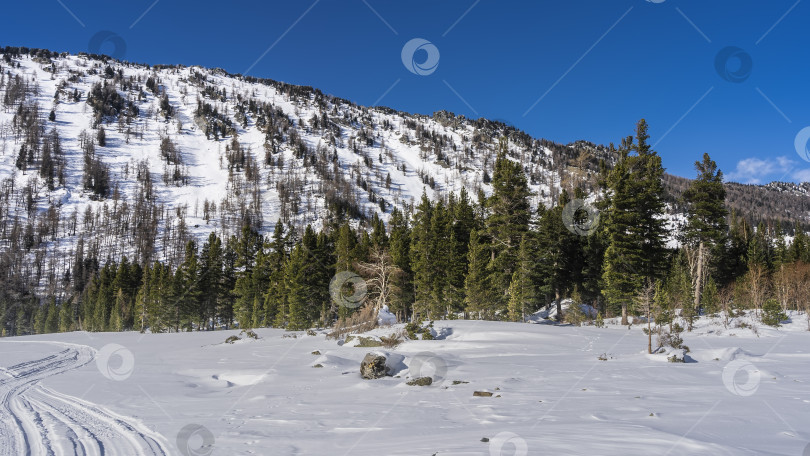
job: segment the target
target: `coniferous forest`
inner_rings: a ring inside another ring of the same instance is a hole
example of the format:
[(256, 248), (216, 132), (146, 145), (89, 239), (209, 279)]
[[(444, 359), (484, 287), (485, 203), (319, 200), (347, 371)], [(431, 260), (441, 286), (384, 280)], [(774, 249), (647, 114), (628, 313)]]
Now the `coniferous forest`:
[[(0, 303), (5, 335), (87, 330), (92, 331), (149, 330), (153, 332), (203, 330), (234, 327), (278, 327), (292, 329), (329, 326), (356, 311), (356, 305), (341, 305), (342, 297), (356, 294), (357, 281), (333, 282), (348, 273), (364, 278), (364, 302), (387, 306), (402, 320), (463, 318), (520, 321), (528, 314), (567, 298), (596, 308), (599, 318), (655, 312), (664, 321), (678, 311), (689, 320), (703, 314), (754, 308), (768, 315), (790, 309), (810, 311), (810, 245), (800, 228), (790, 243), (779, 230), (763, 224), (755, 227), (726, 209), (722, 174), (707, 153), (695, 164), (696, 176), (681, 198), (687, 212), (683, 224), (677, 228), (678, 248), (669, 248), (667, 240), (672, 234), (664, 216), (665, 199), (660, 157), (649, 147), (646, 122), (641, 120), (634, 135), (620, 141), (618, 163), (598, 176), (604, 197), (591, 204), (575, 204), (585, 197), (581, 189), (561, 193), (555, 206), (532, 211), (529, 202), (530, 192), (521, 165), (505, 156), (506, 142), (503, 138), (492, 176), (493, 195), (473, 197), (464, 191), (433, 202), (425, 196), (409, 211), (394, 209), (387, 227), (375, 214), (368, 230), (353, 228), (348, 222), (336, 223), (319, 231), (308, 226), (300, 233), (279, 222), (268, 236), (244, 225), (240, 233), (224, 239), (212, 232), (205, 242), (187, 241), (182, 261), (174, 268), (159, 260), (145, 265), (128, 259), (103, 263), (79, 247), (64, 283), (72, 292), (62, 302), (24, 287), (4, 287)], [(559, 307), (558, 318), (576, 321), (582, 315), (565, 315)]]
[[(617, 146), (563, 145), (535, 139), (507, 125), (440, 112), (431, 117), (360, 107), (317, 90), (230, 74), (232, 87), (220, 87), (212, 78), (223, 74), (179, 67), (152, 67), (117, 62), (104, 56), (77, 56), (27, 48), (2, 48), (0, 87), (5, 111), (13, 121), (0, 123), (3, 156), (11, 153), (14, 170), (0, 183), (0, 327), (4, 336), (77, 330), (166, 332), (267, 326), (296, 329), (327, 327), (350, 318), (364, 306), (386, 306), (401, 320), (469, 318), (519, 321), (540, 309), (556, 306), (556, 319), (574, 322), (654, 314), (656, 321), (670, 321), (676, 313), (690, 321), (703, 314), (755, 309), (765, 321), (777, 321), (784, 310), (808, 310), (810, 243), (805, 235), (805, 198), (778, 186), (730, 185), (708, 154), (697, 154), (692, 180), (666, 175), (660, 156), (649, 145), (648, 125), (643, 119)], [(163, 197), (200, 179), (189, 174), (199, 157), (188, 152), (188, 139), (197, 131), (206, 144), (217, 145), (219, 163), (209, 163), (227, 177), (225, 198), (177, 205)], [(145, 139), (155, 129), (162, 186), (148, 160), (116, 161), (116, 151), (150, 144)], [(90, 129), (82, 129), (74, 139), (59, 131), (61, 119), (89, 115)], [(286, 111), (271, 102), (257, 102), (257, 91), (267, 88), (294, 106)], [(248, 133), (259, 132), (264, 160), (241, 140)], [(270, 190), (278, 197), (276, 224), (264, 220)], [(402, 189), (411, 177), (420, 181), (421, 196), (408, 201)], [(52, 109), (46, 108), (38, 71), (51, 78), (41, 84), (53, 86)], [(400, 158), (401, 148), (417, 150), (421, 165), (416, 169)], [(69, 213), (61, 204), (80, 192), (81, 207)], [(584, 315), (578, 305), (563, 313), (563, 300), (590, 306), (595, 315)], [(179, 112), (193, 114), (194, 126), (183, 125)], [(192, 216), (206, 224), (188, 227), (186, 219)], [(207, 236), (194, 236), (212, 222)], [(398, 137), (399, 145), (384, 141), (387, 136)], [(324, 213), (308, 223), (307, 214)]]

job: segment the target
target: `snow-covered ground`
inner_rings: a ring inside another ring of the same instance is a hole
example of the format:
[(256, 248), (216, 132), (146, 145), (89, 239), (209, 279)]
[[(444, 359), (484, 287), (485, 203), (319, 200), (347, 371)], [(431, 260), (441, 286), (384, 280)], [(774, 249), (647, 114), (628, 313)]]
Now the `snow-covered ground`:
[[(492, 455), (533, 454), (639, 455), (730, 454), (803, 455), (810, 442), (810, 336), (805, 315), (794, 314), (794, 321), (779, 328), (724, 328), (719, 319), (704, 318), (684, 337), (691, 363), (667, 363), (665, 355), (646, 355), (647, 339), (638, 325), (629, 329), (609, 320), (606, 328), (455, 320), (434, 323), (437, 340), (408, 341), (395, 348), (363, 348), (316, 336), (271, 329), (258, 329), (259, 340), (244, 339), (228, 345), (222, 342), (239, 331), (175, 334), (75, 333), (0, 339), (0, 455), (37, 454), (320, 455)], [(365, 381), (359, 376), (360, 360), (371, 351), (387, 351), (400, 367), (393, 377)], [(435, 380), (432, 386), (407, 386), (407, 378), (430, 375)], [(398, 330), (393, 327), (374, 330), (380, 336)], [(474, 397), (474, 391), (492, 392), (492, 397)]]

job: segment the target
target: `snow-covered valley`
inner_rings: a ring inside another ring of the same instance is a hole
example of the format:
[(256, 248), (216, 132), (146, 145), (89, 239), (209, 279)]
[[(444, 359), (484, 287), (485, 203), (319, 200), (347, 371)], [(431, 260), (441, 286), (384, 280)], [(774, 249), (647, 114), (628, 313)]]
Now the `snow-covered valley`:
[[(11, 338), (0, 341), (2, 416), (0, 455), (56, 454), (294, 455), (298, 454), (401, 455), (624, 454), (801, 455), (810, 441), (806, 424), (810, 418), (810, 345), (805, 314), (792, 314), (793, 321), (780, 328), (725, 328), (719, 319), (703, 317), (683, 340), (691, 348), (686, 363), (668, 363), (665, 354), (647, 355), (643, 325), (624, 327), (609, 319), (605, 327), (453, 320), (434, 322), (435, 340), (409, 340), (394, 348), (366, 348), (316, 335), (272, 329), (258, 329), (259, 340), (244, 338), (230, 345), (223, 342), (236, 331), (157, 334), (80, 332)], [(375, 380), (360, 379), (360, 362), (368, 352), (382, 352), (397, 362), (391, 376)], [(431, 386), (408, 386), (406, 380), (422, 375), (435, 379)], [(20, 364), (49, 357), (50, 370), (33, 369)], [(377, 328), (373, 333), (386, 336), (400, 326)], [(78, 413), (94, 419), (71, 420)], [(493, 395), (473, 396), (476, 391)]]

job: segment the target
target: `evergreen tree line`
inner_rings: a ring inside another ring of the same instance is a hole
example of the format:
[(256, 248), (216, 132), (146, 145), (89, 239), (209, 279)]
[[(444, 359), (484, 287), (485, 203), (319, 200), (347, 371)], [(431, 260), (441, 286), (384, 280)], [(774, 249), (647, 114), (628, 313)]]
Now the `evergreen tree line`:
[[(471, 197), (465, 190), (433, 202), (424, 193), (417, 205), (405, 211), (394, 208), (387, 225), (375, 214), (368, 229), (358, 229), (337, 217), (319, 232), (308, 226), (301, 234), (279, 222), (271, 236), (263, 235), (247, 222), (239, 233), (224, 239), (212, 232), (202, 245), (189, 239), (181, 262), (173, 263), (157, 261), (144, 265), (125, 259), (100, 265), (97, 259), (78, 250), (69, 275), (75, 292), (62, 302), (30, 293), (20, 296), (0, 295), (0, 307), (5, 335), (75, 330), (106, 331), (134, 330), (160, 332), (272, 326), (298, 330), (332, 324), (353, 314), (359, 305), (388, 306), (402, 321), (458, 317), (519, 321), (546, 305), (557, 305), (557, 319), (577, 319), (579, 304), (588, 304), (605, 317), (620, 316), (625, 324), (631, 315), (653, 314), (660, 323), (679, 313), (691, 324), (697, 315), (724, 311), (726, 317), (741, 309), (754, 309), (765, 317), (775, 310), (808, 310), (810, 285), (810, 240), (798, 227), (793, 242), (787, 243), (778, 224), (772, 229), (763, 223), (755, 229), (741, 217), (726, 212), (722, 172), (706, 153), (696, 164), (697, 177), (681, 196), (686, 218), (675, 234), (669, 231), (665, 218), (666, 204), (661, 157), (649, 147), (646, 121), (640, 120), (634, 134), (609, 147), (620, 158), (613, 168), (603, 166), (599, 176), (600, 198), (593, 198), (580, 187), (561, 191), (556, 205), (532, 210), (526, 171), (520, 163), (507, 157), (508, 140), (502, 137), (492, 175), (492, 195)], [(342, 297), (360, 295), (364, 300), (348, 306)], [(363, 279), (334, 283), (347, 272)], [(574, 304), (564, 315), (561, 302), (570, 297)], [(672, 237), (679, 241), (676, 249), (666, 245)]]

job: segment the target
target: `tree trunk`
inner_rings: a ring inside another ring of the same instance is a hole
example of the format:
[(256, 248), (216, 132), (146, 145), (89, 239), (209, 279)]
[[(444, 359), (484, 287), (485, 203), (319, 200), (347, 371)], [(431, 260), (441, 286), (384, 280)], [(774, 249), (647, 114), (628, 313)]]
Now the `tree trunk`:
[(627, 303), (623, 302), (621, 306), (622, 317), (621, 322), (622, 325), (628, 325), (627, 307)]
[(561, 323), (563, 316), (561, 304), (561, 300), (559, 290), (555, 290), (556, 306), (557, 313), (556, 316), (556, 320)]
[(697, 313), (700, 306), (700, 302), (702, 293), (703, 278), (704, 262), (704, 244), (701, 240), (698, 246), (698, 253), (696, 269), (696, 277), (694, 291), (694, 308)]

